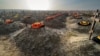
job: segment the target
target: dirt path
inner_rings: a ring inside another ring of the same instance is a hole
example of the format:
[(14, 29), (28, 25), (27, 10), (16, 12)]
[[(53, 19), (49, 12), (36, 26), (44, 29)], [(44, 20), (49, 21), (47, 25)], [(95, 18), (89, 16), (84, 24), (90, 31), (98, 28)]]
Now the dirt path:
[(10, 42), (11, 40), (6, 37), (8, 36), (0, 36), (0, 56), (19, 56), (20, 54), (19, 50), (20, 49), (16, 48), (15, 44)]
[(26, 29), (26, 27), (23, 28), (15, 32), (10, 34), (11, 39), (12, 39), (22, 32), (22, 31)]

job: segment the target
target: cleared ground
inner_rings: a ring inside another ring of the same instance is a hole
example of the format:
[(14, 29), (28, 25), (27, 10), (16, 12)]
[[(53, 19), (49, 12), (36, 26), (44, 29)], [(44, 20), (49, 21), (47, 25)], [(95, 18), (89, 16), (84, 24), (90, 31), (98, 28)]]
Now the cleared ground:
[[(89, 35), (88, 33), (90, 26), (80, 26), (76, 23), (78, 22), (82, 20), (83, 19), (77, 19), (71, 18), (71, 17), (64, 14), (65, 15), (63, 15), (52, 20), (48, 22), (45, 21), (45, 24), (46, 26), (42, 28), (38, 29), (30, 29), (29, 27), (25, 27), (25, 25), (24, 24), (20, 24), (21, 22), (19, 24), (18, 21), (16, 21), (17, 23), (13, 22), (15, 23), (9, 24), (12, 26), (7, 26), (8, 28), (4, 27), (8, 30), (12, 30), (13, 31), (7, 31), (6, 35), (1, 34), (0, 39), (0, 56), (100, 56), (100, 52), (99, 45), (98, 45), (94, 42), (93, 41), (88, 39)], [(45, 20), (41, 17), (43, 16), (44, 18), (47, 17), (43, 15), (58, 13), (56, 12), (43, 12), (45, 13), (41, 12), (35, 12), (32, 14), (37, 16), (32, 16), (32, 20), (35, 21), (37, 21), (40, 20), (38, 21)], [(99, 23), (97, 23), (95, 27), (96, 27), (95, 31), (94, 36), (99, 34), (100, 33), (99, 30)], [(84, 20), (89, 20), (91, 23), (90, 18), (83, 17)], [(17, 27), (12, 27), (15, 25)], [(16, 30), (13, 30), (14, 28)], [(3, 30), (2, 26), (1, 27)], [(23, 27), (18, 27), (21, 26)], [(6, 33), (5, 29), (4, 30)], [(64, 13), (63, 11), (62, 13)]]

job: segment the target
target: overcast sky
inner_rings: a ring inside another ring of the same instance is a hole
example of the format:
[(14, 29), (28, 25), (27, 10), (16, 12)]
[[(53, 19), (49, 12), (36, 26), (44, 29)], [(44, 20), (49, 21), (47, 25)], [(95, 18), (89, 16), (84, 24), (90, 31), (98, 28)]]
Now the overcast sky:
[(100, 0), (0, 0), (0, 9), (23, 9), (36, 10), (89, 10), (96, 9), (100, 9)]

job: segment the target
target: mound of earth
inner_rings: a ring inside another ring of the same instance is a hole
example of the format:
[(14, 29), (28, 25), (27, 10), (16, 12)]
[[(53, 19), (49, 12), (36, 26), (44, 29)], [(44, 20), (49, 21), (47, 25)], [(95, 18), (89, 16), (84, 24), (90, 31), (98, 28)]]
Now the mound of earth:
[(44, 28), (38, 29), (34, 29), (26, 28), (25, 30), (15, 37), (14, 36), (14, 40), (16, 44), (17, 48), (19, 48), (21, 52), (25, 53), (24, 54), (24, 56), (63, 56), (63, 53), (61, 52), (59, 44), (60, 44), (60, 37), (57, 33), (57, 32), (52, 31), (51, 29), (47, 29), (45, 26)]
[(17, 21), (10, 24), (6, 25), (5, 24), (1, 25), (0, 26), (0, 35), (10, 34), (11, 33), (24, 27), (25, 27), (25, 25), (19, 21)]
[(45, 25), (48, 27), (57, 29), (61, 29), (66, 27), (65, 21), (66, 23), (66, 17), (68, 16), (64, 15), (61, 15), (63, 16), (60, 16), (51, 20), (47, 21), (45, 21)]

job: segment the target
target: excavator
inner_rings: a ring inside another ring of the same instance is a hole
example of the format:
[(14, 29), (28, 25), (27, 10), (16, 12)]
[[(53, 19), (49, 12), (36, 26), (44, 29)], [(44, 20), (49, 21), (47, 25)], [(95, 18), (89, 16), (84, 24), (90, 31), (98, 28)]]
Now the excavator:
[(78, 25), (84, 26), (88, 26), (92, 24), (90, 22), (86, 20), (81, 20), (83, 21), (78, 22)]
[(6, 19), (5, 22), (5, 24), (9, 24), (15, 22), (11, 19)]
[[(44, 23), (44, 21), (39, 21), (41, 22), (36, 22), (31, 24), (31, 28), (34, 29), (38, 29), (45, 26)], [(45, 19), (46, 21), (50, 21), (51, 20), (62, 15), (61, 13), (59, 13), (49, 16), (48, 15)], [(0, 20), (0, 21), (2, 25), (2, 22), (7, 25), (13, 23), (15, 21), (11, 19), (5, 19), (4, 21)], [(27, 22), (28, 20), (27, 19), (31, 18), (30, 14), (29, 16), (24, 16), (24, 22), (22, 22), (26, 24), (26, 27), (28, 23)]]
[(12, 19), (4, 19), (6, 20), (0, 19), (0, 24), (6, 24), (6, 25), (10, 24), (14, 22)]
[[(44, 23), (44, 21), (40, 21), (42, 22), (36, 22), (31, 24), (31, 28), (34, 29), (38, 29), (45, 26)], [(45, 20), (48, 21), (52, 20), (53, 19), (62, 15), (61, 13), (57, 13), (57, 14), (50, 16), (46, 17)]]
[(73, 15), (72, 16), (76, 19), (82, 19), (81, 15), (79, 13), (75, 12), (71, 14)]
[(91, 27), (89, 33), (89, 40), (91, 40), (91, 39), (96, 42), (100, 43), (100, 35), (98, 36), (92, 37), (92, 36), (94, 32), (95, 24), (98, 22), (100, 22), (99, 15), (100, 17), (99, 12), (99, 11), (98, 8), (96, 12), (95, 12), (93, 17), (92, 18), (92, 23), (88, 22), (90, 21), (83, 20), (77, 24), (84, 26), (89, 26), (91, 23)]
[(32, 24), (31, 23), (31, 28), (34, 29), (38, 29), (42, 27), (44, 27), (44, 23), (42, 22), (36, 22)]
[(47, 22), (48, 21), (53, 19), (57, 17), (63, 15), (61, 13), (57, 13), (57, 14), (50, 16), (46, 17)]

